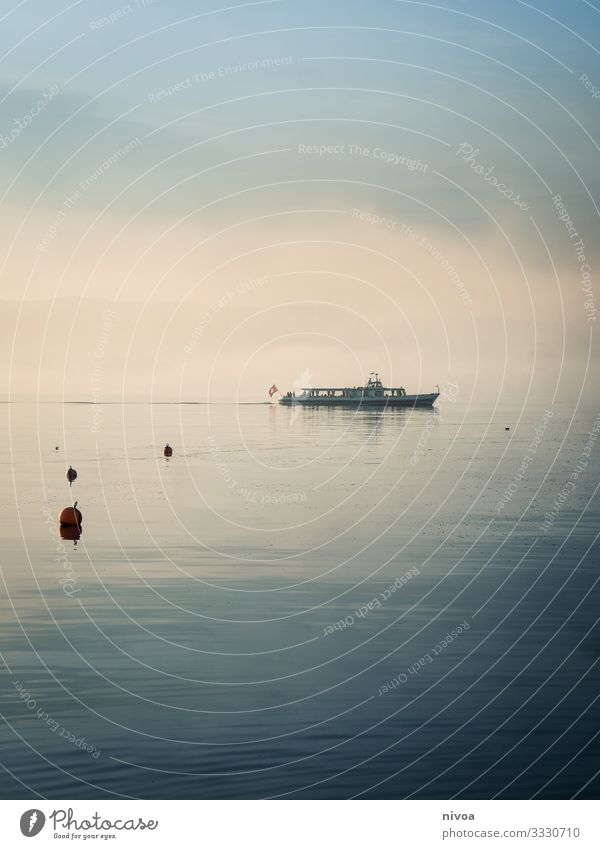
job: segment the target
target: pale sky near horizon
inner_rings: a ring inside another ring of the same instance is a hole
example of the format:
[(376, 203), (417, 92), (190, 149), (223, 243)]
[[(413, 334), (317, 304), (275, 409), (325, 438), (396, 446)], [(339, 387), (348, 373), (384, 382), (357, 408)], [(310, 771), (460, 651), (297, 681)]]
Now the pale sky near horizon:
[(301, 2), (293, 0), (248, 3), (121, 0), (44, 3), (37, 0), (0, 12), (0, 170), (3, 222), (0, 331), (3, 367), (2, 399), (160, 400), (264, 397), (273, 381), (284, 391), (297, 381), (352, 386), (377, 368), (387, 382), (427, 391), (448, 380), (461, 385), (461, 397), (520, 399), (555, 391), (568, 400), (591, 392), (598, 375), (598, 350), (594, 337), (599, 259), (600, 12), (591, 2), (465, 2)]

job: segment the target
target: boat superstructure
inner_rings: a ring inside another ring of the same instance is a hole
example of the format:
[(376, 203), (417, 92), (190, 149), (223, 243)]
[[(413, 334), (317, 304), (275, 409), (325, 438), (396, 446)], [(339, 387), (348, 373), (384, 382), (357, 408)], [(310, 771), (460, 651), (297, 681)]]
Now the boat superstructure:
[(401, 407), (432, 407), (439, 395), (439, 389), (431, 393), (407, 394), (404, 387), (385, 387), (379, 377), (378, 373), (374, 371), (363, 386), (345, 387), (309, 387), (303, 388), (297, 392), (290, 391), (280, 396), (279, 403), (285, 405), (320, 406), (336, 406), (374, 408)]

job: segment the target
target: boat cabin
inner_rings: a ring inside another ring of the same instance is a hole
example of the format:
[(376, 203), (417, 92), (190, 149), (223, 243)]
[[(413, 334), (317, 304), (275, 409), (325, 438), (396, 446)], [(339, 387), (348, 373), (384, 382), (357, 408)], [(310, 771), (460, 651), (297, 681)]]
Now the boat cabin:
[(319, 388), (311, 387), (303, 388), (301, 394), (288, 392), (286, 397), (304, 399), (329, 398), (343, 398), (359, 400), (363, 398), (389, 398), (402, 397), (406, 395), (405, 387), (384, 387), (377, 373), (372, 373), (365, 385), (360, 387), (329, 387)]

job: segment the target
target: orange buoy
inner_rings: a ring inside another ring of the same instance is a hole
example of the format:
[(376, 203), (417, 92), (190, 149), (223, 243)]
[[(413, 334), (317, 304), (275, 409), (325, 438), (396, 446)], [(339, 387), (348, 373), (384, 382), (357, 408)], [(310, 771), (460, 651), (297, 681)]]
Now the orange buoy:
[(66, 475), (70, 485), (75, 481), (78, 475), (77, 476), (77, 471), (70, 466), (69, 467), (69, 468)]
[(82, 513), (77, 508), (77, 500), (72, 507), (65, 507), (61, 512), (59, 518), (59, 522), (61, 526), (80, 526), (82, 522)]
[(168, 442), (165, 446), (164, 451), (164, 456), (167, 457), (171, 457), (173, 452), (173, 450), (171, 446), (170, 446)]

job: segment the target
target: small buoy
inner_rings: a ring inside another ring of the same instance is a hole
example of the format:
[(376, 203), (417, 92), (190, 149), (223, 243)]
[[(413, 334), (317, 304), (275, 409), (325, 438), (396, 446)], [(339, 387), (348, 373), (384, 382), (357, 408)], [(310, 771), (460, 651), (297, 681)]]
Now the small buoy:
[(164, 448), (164, 456), (167, 457), (171, 457), (173, 452), (173, 450), (171, 446), (167, 443)]
[(77, 500), (72, 507), (67, 507), (62, 510), (59, 517), (59, 522), (61, 526), (80, 526), (82, 522), (82, 513), (77, 508)]
[(66, 475), (70, 485), (75, 481), (78, 475), (77, 476), (77, 471), (70, 466), (69, 467), (69, 468)]

